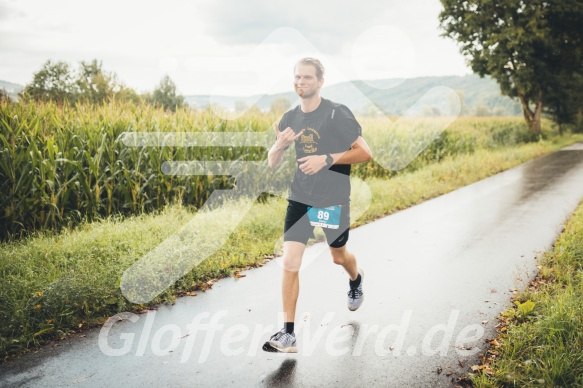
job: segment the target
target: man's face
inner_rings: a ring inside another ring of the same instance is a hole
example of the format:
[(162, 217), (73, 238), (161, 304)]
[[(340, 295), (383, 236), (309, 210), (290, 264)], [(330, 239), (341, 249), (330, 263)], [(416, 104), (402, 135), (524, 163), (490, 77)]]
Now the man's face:
[(294, 76), (294, 88), (297, 94), (302, 98), (309, 98), (313, 96), (318, 93), (323, 83), (323, 78), (318, 81), (316, 74), (316, 70), (314, 66), (309, 64), (299, 64), (295, 67)]

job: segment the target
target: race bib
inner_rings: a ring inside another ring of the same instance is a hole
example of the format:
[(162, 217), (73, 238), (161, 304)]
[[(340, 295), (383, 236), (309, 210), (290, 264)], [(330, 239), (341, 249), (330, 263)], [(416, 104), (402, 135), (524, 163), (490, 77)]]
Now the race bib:
[(323, 228), (338, 229), (340, 225), (340, 217), (342, 208), (339, 204), (335, 206), (321, 208), (308, 207), (308, 212), (307, 212), (310, 223), (313, 226), (319, 226)]

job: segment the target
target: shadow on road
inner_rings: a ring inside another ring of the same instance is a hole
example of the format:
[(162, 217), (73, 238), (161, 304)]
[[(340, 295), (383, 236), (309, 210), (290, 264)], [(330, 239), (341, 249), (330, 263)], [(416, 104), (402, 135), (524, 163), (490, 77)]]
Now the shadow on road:
[(278, 369), (266, 377), (265, 384), (266, 387), (281, 387), (292, 386), (295, 379), (295, 375), (297, 363), (297, 360), (293, 359), (285, 359), (282, 363)]

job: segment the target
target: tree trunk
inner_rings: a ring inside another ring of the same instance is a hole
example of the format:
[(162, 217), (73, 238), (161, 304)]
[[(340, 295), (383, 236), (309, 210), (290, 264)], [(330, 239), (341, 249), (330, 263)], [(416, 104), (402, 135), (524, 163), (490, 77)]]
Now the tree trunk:
[(540, 135), (541, 127), (540, 120), (542, 109), (542, 103), (540, 97), (535, 106), (534, 112), (530, 109), (529, 104), (524, 95), (518, 90), (518, 97), (523, 109), (523, 114), (529, 128), (531, 130)]
[(530, 128), (532, 130), (536, 132), (534, 133), (540, 134), (541, 130), (541, 119), (542, 105), (543, 107), (542, 101), (539, 100), (536, 104), (535, 109), (533, 120), (532, 120)]

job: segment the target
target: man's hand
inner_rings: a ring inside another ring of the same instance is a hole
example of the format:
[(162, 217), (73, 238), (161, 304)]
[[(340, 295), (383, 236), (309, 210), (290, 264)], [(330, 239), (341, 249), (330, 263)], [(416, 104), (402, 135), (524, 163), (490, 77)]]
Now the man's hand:
[(275, 126), (277, 137), (275, 144), (276, 148), (283, 150), (289, 146), (293, 142), (300, 137), (304, 130), (303, 128), (298, 134), (295, 134), (292, 128), (288, 127), (283, 131), (279, 131), (277, 123)]
[(307, 156), (296, 160), (300, 162), (299, 169), (303, 172), (308, 175), (313, 175), (320, 171), (322, 168), (326, 167), (326, 155), (314, 155), (310, 156)]

